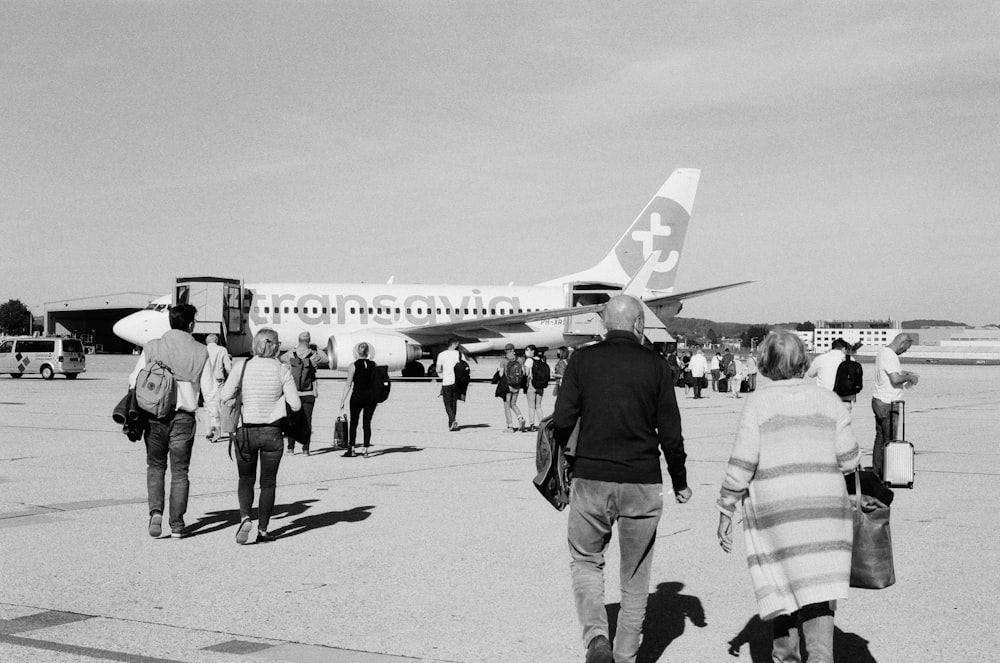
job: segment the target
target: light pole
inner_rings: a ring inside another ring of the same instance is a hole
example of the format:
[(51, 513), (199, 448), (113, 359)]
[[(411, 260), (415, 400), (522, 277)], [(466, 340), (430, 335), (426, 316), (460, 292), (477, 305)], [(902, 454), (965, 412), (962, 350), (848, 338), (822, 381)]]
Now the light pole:
[(755, 350), (756, 343), (758, 339), (758, 337), (752, 337), (751, 340), (751, 352), (752, 354)]

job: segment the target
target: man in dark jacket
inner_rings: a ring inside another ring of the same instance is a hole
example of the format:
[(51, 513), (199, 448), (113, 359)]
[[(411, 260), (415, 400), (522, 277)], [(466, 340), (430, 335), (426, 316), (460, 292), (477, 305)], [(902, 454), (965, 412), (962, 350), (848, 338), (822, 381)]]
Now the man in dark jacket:
[[(573, 588), (587, 652), (586, 663), (633, 662), (639, 649), (649, 587), (653, 548), (663, 503), (659, 451), (663, 449), (676, 501), (683, 504), (692, 497), (686, 478), (684, 447), (679, 413), (670, 370), (654, 353), (641, 345), (644, 317), (639, 300), (620, 294), (609, 301), (603, 315), (608, 334), (602, 343), (576, 351), (569, 361), (554, 412), (557, 441), (565, 443), (578, 421), (580, 427), (574, 459), (568, 530)], [(618, 524), (621, 559), (621, 605), (613, 651), (609, 638), (604, 596), (604, 556), (616, 520)]]

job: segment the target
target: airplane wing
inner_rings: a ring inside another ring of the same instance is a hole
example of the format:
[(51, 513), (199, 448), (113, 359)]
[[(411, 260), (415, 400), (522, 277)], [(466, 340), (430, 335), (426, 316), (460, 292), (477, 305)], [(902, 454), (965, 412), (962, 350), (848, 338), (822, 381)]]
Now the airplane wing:
[(729, 289), (752, 283), (755, 281), (744, 281), (741, 282), (691, 291), (644, 299), (643, 300), (646, 305), (653, 307), (672, 304), (688, 299)]
[(598, 312), (604, 309), (605, 303), (548, 310), (542, 311), (476, 318), (426, 325), (398, 328), (392, 331), (408, 336), (418, 342), (434, 342), (441, 338), (453, 335), (468, 340), (498, 337), (506, 333), (531, 331), (525, 325), (530, 322)]

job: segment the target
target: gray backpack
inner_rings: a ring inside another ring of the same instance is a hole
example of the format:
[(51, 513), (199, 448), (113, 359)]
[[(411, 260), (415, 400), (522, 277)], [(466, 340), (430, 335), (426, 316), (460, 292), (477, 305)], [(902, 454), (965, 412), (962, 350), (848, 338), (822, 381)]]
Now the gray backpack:
[(176, 400), (173, 375), (169, 367), (158, 360), (140, 370), (136, 380), (135, 393), (138, 407), (155, 418), (161, 418), (174, 411), (176, 407)]

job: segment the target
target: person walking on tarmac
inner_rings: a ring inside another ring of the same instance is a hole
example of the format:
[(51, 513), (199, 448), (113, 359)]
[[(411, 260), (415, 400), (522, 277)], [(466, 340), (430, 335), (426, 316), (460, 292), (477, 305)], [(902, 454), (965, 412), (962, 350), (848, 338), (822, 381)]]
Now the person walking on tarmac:
[[(526, 430), (524, 418), (517, 404), (517, 399), (524, 382), (524, 370), (523, 365), (516, 356), (514, 345), (509, 343), (505, 347), (505, 357), (501, 362), (498, 370), (504, 377), (507, 384), (507, 392), (504, 396), (504, 411), (507, 427), (506, 432), (517, 432)], [(516, 416), (517, 426), (512, 425)]]
[(456, 377), (455, 368), (461, 359), (461, 356), (458, 349), (460, 342), (457, 337), (452, 336), (448, 340), (448, 348), (440, 353), (435, 363), (437, 374), (442, 383), (441, 394), (448, 419), (449, 431), (458, 431), (457, 416), (457, 403), (459, 399), (459, 387), (456, 383)]
[(348, 451), (342, 456), (353, 457), (357, 455), (355, 451), (358, 423), (358, 417), (362, 415), (364, 457), (368, 457), (371, 440), (371, 421), (378, 402), (375, 386), (377, 375), (376, 364), (368, 358), (370, 350), (368, 343), (361, 342), (355, 348), (356, 361), (349, 366), (339, 409), (343, 411), (349, 394), (350, 396)]
[(283, 355), (281, 361), (289, 365), (302, 405), (300, 418), (292, 427), (287, 439), (287, 450), (289, 454), (294, 454), (295, 441), (299, 442), (305, 455), (310, 455), (310, 448), (313, 412), (318, 393), (316, 378), (317, 366), (326, 359), (325, 355), (311, 344), (311, 336), (307, 330), (299, 334), (297, 346)]

